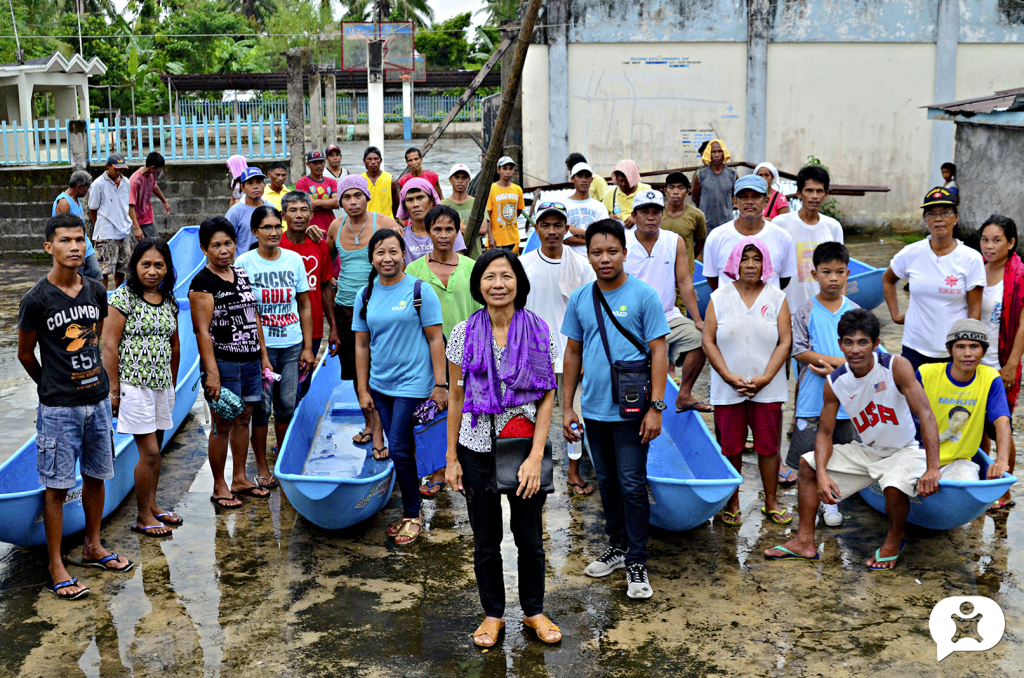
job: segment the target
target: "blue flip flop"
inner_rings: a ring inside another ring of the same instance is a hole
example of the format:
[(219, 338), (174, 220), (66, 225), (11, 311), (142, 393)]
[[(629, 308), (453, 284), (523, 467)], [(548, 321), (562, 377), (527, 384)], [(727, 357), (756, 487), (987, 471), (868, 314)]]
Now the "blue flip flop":
[(109, 567), (106, 563), (119, 561), (119, 556), (115, 552), (98, 560), (86, 560), (84, 557), (81, 561), (82, 566), (94, 567), (112, 572), (121, 573), (127, 572), (133, 568), (134, 564), (130, 559), (124, 568)]
[(773, 560), (799, 560), (812, 561), (820, 559), (820, 555), (817, 551), (813, 559), (796, 553), (780, 545), (777, 546), (773, 547), (773, 550), (781, 551), (787, 555), (780, 556), (771, 556), (765, 555), (766, 559)]
[(791, 487), (797, 483), (798, 478), (794, 478), (790, 481), (790, 476), (798, 473), (793, 469), (789, 469), (786, 474), (778, 473), (779, 479), (778, 485), (785, 488)]
[(75, 600), (80, 598), (89, 594), (90, 591), (88, 587), (84, 587), (76, 593), (67, 595), (63, 595), (59, 594), (59, 590), (69, 587), (78, 585), (78, 581), (76, 577), (69, 580), (55, 584), (51, 587), (48, 587), (48, 590), (57, 597), (66, 600)]
[[(896, 555), (888, 557), (880, 557), (880, 548), (876, 550), (875, 557), (876, 563), (886, 563), (896, 561), (901, 555), (906, 545), (906, 540), (902, 539), (899, 551)], [(868, 568), (873, 571), (884, 570), (890, 570), (895, 569), (895, 564), (892, 568), (888, 567), (878, 567), (869, 565)]]

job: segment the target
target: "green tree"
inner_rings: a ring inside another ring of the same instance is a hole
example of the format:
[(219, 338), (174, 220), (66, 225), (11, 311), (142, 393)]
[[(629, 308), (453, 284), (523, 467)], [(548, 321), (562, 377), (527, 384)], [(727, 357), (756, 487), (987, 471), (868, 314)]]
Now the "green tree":
[(271, 15), (276, 11), (277, 7), (274, 0), (225, 0), (227, 7), (232, 10), (240, 12), (249, 19), (259, 24), (264, 24)]
[(416, 35), (416, 50), (425, 56), (427, 69), (448, 70), (463, 69), (471, 52), (471, 46), (467, 38), (466, 30), (472, 22), (471, 13), (466, 12), (436, 24), (432, 28), (418, 31)]
[(487, 24), (493, 26), (497, 26), (504, 22), (514, 20), (517, 18), (520, 5), (520, 0), (485, 0), (485, 6), (478, 10), (476, 14), (481, 14), (487, 17)]
[(425, 27), (430, 25), (434, 18), (434, 12), (428, 0), (379, 0), (379, 6), (384, 21), (411, 21), (418, 27)]

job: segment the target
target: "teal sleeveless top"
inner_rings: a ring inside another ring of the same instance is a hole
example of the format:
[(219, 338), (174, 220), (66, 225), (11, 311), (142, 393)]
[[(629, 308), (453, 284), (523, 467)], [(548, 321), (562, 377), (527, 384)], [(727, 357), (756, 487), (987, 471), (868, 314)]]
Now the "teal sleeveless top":
[[(348, 217), (346, 213), (339, 228), (335, 243), (340, 266), (335, 303), (347, 307), (353, 307), (356, 295), (361, 288), (367, 285), (372, 266), (367, 255), (366, 247), (351, 251), (344, 250), (341, 245), (340, 238), (341, 229), (345, 227)], [(377, 222), (377, 213), (370, 213), (372, 217), (372, 228), (371, 235), (376, 232)]]

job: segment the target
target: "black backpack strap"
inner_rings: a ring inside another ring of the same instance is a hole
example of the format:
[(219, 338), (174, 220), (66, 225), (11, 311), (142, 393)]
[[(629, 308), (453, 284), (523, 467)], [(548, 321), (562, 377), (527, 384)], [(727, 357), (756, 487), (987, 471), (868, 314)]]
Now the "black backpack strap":
[(422, 303), (421, 290), (422, 282), (420, 279), (416, 279), (414, 285), (414, 291), (413, 306), (418, 316), (420, 316)]
[(363, 288), (361, 296), (363, 308), (367, 305), (370, 294), (370, 285), (368, 285)]
[(599, 331), (601, 335), (604, 348), (610, 364), (613, 363), (610, 352), (606, 330), (601, 311), (602, 307), (619, 333), (634, 345), (635, 348), (646, 356), (648, 355), (648, 347), (642, 343), (637, 339), (617, 321), (606, 300), (595, 282), (592, 284), (595, 313)]

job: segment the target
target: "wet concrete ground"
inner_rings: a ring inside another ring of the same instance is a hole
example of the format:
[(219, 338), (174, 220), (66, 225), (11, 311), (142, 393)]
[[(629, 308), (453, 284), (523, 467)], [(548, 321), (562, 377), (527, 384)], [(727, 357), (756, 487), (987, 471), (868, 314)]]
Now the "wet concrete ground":
[[(342, 532), (323, 532), (297, 515), (279, 490), (234, 512), (216, 512), (210, 503), (205, 458), (207, 426), (199, 406), (166, 451), (158, 502), (181, 513), (186, 523), (163, 542), (129, 533), (134, 513), (134, 494), (103, 524), (106, 544), (139, 564), (127, 575), (75, 569), (93, 595), (73, 604), (46, 594), (44, 549), (0, 547), (0, 671), (1, 676), (805, 676), (1021, 676), (1024, 619), (1022, 514), (1019, 509), (944, 533), (910, 527), (907, 549), (894, 572), (868, 572), (862, 563), (880, 543), (887, 521), (856, 496), (842, 503), (846, 525), (817, 532), (821, 562), (767, 563), (759, 551), (785, 541), (790, 530), (761, 520), (763, 499), (753, 457), (746, 459), (741, 497), (744, 523), (737, 531), (714, 521), (684, 534), (652, 530), (649, 566), (655, 597), (647, 601), (629, 601), (622, 572), (599, 581), (583, 577), (582, 568), (605, 546), (599, 498), (574, 498), (564, 492), (564, 446), (554, 427), (557, 490), (545, 507), (548, 566), (546, 612), (566, 634), (560, 646), (544, 646), (522, 629), (516, 593), (515, 547), (506, 532), (507, 629), (500, 647), (485, 652), (474, 647), (469, 637), (481, 617), (472, 569), (472, 539), (462, 497), (447, 491), (423, 506), (429, 529), (414, 546), (398, 549), (384, 535), (384, 526), (400, 511), (399, 495), (375, 518)], [(950, 595), (986, 595), (1000, 603), (1008, 631), (999, 645), (985, 653), (955, 653), (939, 664), (926, 622), (934, 604)], [(901, 243), (856, 242), (853, 255), (875, 265), (884, 265)], [(889, 323), (883, 309), (883, 338), (890, 349), (898, 347), (901, 329)], [(782, 492), (782, 504), (795, 509), (796, 489)], [(12, 324), (9, 300), (1, 307), (6, 328)], [(81, 539), (69, 538), (64, 550), (75, 555)], [(584, 461), (584, 475), (593, 481), (593, 470)]]

